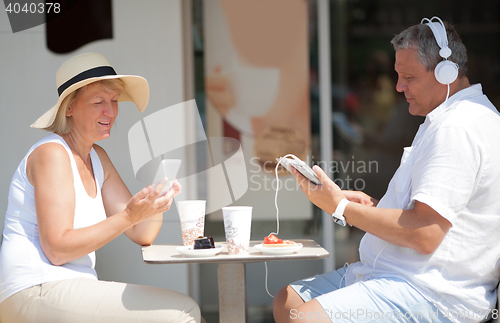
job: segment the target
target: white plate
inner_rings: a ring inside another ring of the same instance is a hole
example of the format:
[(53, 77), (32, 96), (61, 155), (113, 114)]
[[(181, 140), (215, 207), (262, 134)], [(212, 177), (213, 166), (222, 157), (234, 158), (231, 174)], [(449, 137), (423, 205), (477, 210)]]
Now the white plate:
[(302, 248), (304, 246), (300, 243), (296, 243), (295, 246), (287, 247), (265, 247), (260, 244), (254, 246), (255, 249), (267, 255), (283, 255), (292, 254), (296, 252)]
[(217, 255), (222, 250), (222, 246), (216, 246), (215, 248), (207, 249), (194, 249), (193, 246), (181, 246), (176, 248), (177, 252), (181, 253), (187, 257), (211, 257)]

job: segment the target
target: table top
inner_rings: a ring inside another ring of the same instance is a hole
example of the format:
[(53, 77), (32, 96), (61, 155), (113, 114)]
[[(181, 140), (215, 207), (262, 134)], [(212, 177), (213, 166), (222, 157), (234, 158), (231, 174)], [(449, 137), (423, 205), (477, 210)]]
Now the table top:
[(329, 256), (328, 252), (313, 240), (298, 239), (294, 241), (303, 245), (301, 249), (292, 254), (282, 255), (266, 255), (254, 248), (255, 245), (262, 243), (262, 241), (250, 241), (249, 255), (228, 255), (226, 242), (215, 242), (216, 246), (222, 246), (221, 252), (215, 256), (207, 257), (187, 257), (175, 250), (183, 244), (160, 245), (142, 246), (142, 253), (144, 262), (148, 264), (164, 264), (187, 263), (243, 263), (285, 260), (323, 259)]

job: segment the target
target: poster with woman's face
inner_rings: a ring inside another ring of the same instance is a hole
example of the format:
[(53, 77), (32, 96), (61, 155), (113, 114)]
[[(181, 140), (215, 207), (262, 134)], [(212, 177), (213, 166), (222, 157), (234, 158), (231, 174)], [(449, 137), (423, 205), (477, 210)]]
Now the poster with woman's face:
[[(248, 1), (211, 0), (204, 3), (205, 87), (207, 102), (207, 131), (209, 136), (232, 137), (240, 141), (244, 151), (249, 179), (249, 190), (237, 203), (260, 204), (254, 211), (254, 218), (271, 219), (274, 215), (274, 194), (277, 187), (284, 200), (289, 201), (283, 208), (283, 217), (297, 219), (309, 218), (312, 210), (293, 177), (282, 168), (278, 168), (279, 180), (275, 178), (276, 159), (291, 153), (306, 161), (310, 150), (309, 72), (308, 51), (307, 0)], [(217, 190), (217, 183), (211, 183), (209, 178), (209, 200), (211, 190)]]

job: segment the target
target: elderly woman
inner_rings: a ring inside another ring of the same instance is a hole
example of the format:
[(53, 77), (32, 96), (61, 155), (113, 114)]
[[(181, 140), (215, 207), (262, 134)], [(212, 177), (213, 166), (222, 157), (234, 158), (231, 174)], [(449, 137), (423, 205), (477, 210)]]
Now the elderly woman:
[(138, 245), (151, 245), (160, 230), (163, 212), (169, 209), (175, 196), (180, 193), (181, 187), (176, 181), (167, 195), (159, 196), (164, 184), (146, 187), (132, 197), (103, 148), (94, 142), (108, 138), (118, 112), (118, 101), (133, 101), (142, 113), (149, 99), (149, 88), (146, 79), (137, 76), (117, 75), (102, 54), (86, 53), (72, 58), (63, 63), (56, 76), (60, 98), (55, 106), (38, 119), (32, 126), (53, 132), (32, 147), (21, 162), (11, 182), (0, 256), (0, 323), (25, 322), (73, 322), (201, 322), (200, 311), (196, 303), (186, 295), (154, 287), (99, 281), (95, 271), (95, 251), (123, 233)]

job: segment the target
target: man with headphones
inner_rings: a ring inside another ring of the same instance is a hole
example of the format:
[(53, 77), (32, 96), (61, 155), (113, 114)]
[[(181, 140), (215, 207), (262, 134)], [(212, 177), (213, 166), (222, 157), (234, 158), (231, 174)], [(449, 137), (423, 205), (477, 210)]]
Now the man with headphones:
[(366, 231), (359, 248), (361, 261), (331, 272), (295, 282), (280, 290), (274, 299), (274, 315), (277, 322), (293, 322), (295, 318), (303, 322), (480, 322), (490, 317), (498, 318), (496, 289), (500, 275), (500, 146), (500, 114), (483, 93), (480, 84), (470, 85), (467, 76), (467, 57), (465, 47), (456, 31), (437, 17), (433, 17), (405, 30), (393, 38), (392, 43), (396, 53), (395, 69), (398, 75), (396, 90), (405, 94), (411, 115), (426, 116), (411, 145), (404, 150), (400, 166), (394, 175), (383, 198), (379, 202), (361, 192), (343, 191), (317, 166), (312, 167), (324, 185), (316, 186), (308, 182), (297, 171), (293, 172), (303, 191), (314, 204), (331, 214), (336, 223), (352, 225)]

